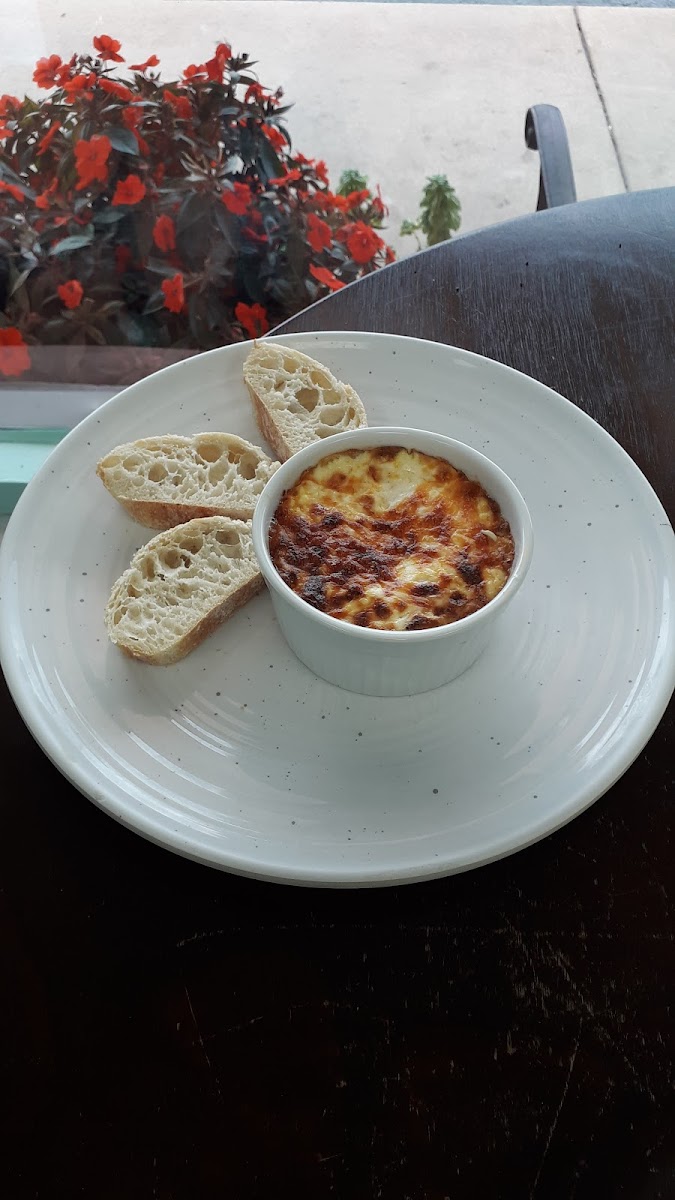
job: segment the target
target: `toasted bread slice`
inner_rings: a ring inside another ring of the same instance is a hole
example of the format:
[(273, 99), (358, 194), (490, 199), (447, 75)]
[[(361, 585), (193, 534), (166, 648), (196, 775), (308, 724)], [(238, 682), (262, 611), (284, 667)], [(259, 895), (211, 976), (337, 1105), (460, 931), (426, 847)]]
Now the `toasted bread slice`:
[(297, 451), (318, 439), (368, 424), (362, 402), (352, 387), (338, 381), (326, 367), (302, 353), (278, 344), (262, 342), (254, 345), (245, 362), (243, 370), (260, 430), (280, 459), (284, 461)]
[(165, 529), (198, 517), (221, 515), (242, 520), (251, 519), (260, 492), (279, 464), (270, 460), (261, 449), (236, 436), (222, 433), (204, 433), (189, 437), (170, 435), (148, 438), (118, 446), (98, 463), (97, 473), (108, 490), (134, 520), (150, 528)]
[(109, 638), (131, 658), (150, 664), (169, 665), (181, 659), (197, 646), (238, 608), (248, 601), (263, 585), (253, 548), (249, 523), (217, 516), (192, 520), (159, 534), (135, 554), (129, 567), (113, 586), (105, 612), (105, 621)]

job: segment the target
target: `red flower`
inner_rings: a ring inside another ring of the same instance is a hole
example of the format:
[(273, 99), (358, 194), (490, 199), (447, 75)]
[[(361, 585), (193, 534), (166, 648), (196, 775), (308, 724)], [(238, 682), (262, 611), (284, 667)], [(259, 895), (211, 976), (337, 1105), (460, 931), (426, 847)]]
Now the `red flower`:
[(390, 264), (396, 261), (396, 255), (394, 251), (390, 246), (386, 246), (385, 253), (385, 263)]
[(348, 210), (358, 206), (366, 200), (370, 199), (370, 192), (367, 188), (359, 191), (354, 191), (348, 194), (346, 198), (346, 206)]
[(259, 244), (265, 244), (268, 240), (267, 235), (258, 233), (256, 230), (245, 226), (242, 233), (251, 240)]
[(190, 119), (192, 116), (192, 107), (189, 98), (185, 96), (177, 96), (166, 88), (163, 92), (163, 97), (165, 101), (171, 104), (174, 109), (176, 116), (182, 119)]
[(127, 269), (131, 263), (132, 257), (132, 253), (128, 245), (124, 244), (117, 244), (114, 251), (115, 259), (115, 266), (118, 274), (123, 274)]
[(142, 118), (142, 114), (141, 109), (135, 106), (130, 106), (122, 110), (122, 121), (126, 128), (130, 129), (135, 135), (138, 147), (140, 153), (146, 155), (150, 154), (150, 149), (147, 143), (138, 130), (138, 126)]
[(133, 93), (125, 86), (112, 80), (105, 78), (100, 78), (99, 83), (101, 89), (123, 101), (129, 101), (133, 99)]
[(207, 79), (222, 83), (224, 70), (228, 63), (231, 57), (231, 48), (227, 43), (222, 43), (217, 46), (215, 54), (213, 58), (205, 63), (202, 69), (207, 71)]
[(123, 57), (118, 54), (122, 44), (117, 40), (107, 35), (102, 35), (93, 38), (93, 44), (95, 49), (98, 53), (99, 58), (103, 61), (120, 62), (124, 61)]
[(149, 68), (158, 66), (160, 61), (154, 53), (144, 63), (138, 64), (132, 64), (129, 69), (133, 71), (144, 72)]
[(320, 283), (326, 286), (333, 291), (339, 290), (345, 286), (344, 282), (340, 280), (326, 268), (316, 266), (310, 262), (309, 269), (310, 274)]
[(183, 310), (184, 304), (184, 290), (183, 275), (178, 272), (173, 278), (164, 280), (161, 285), (161, 289), (165, 296), (164, 307), (174, 313), (179, 313)]
[(11, 195), (16, 200), (22, 203), (25, 199), (23, 192), (17, 187), (13, 185), (5, 183), (4, 181), (0, 181), (0, 192), (5, 192)]
[(221, 195), (222, 204), (232, 213), (238, 215), (243, 215), (247, 210), (251, 202), (251, 189), (249, 185), (235, 182), (233, 185), (233, 190), (224, 191)]
[(0, 140), (3, 140), (13, 135), (13, 131), (7, 126), (0, 124)]
[(81, 94), (85, 99), (92, 99), (93, 92), (86, 89), (91, 89), (96, 82), (97, 77), (94, 72), (86, 74), (76, 74), (73, 77), (62, 82), (62, 88), (68, 100), (72, 102), (76, 96)]
[(286, 144), (286, 139), (279, 129), (274, 126), (266, 124), (262, 124), (261, 128), (272, 145), (275, 150), (280, 151)]
[(48, 57), (39, 59), (36, 64), (35, 70), (32, 77), (39, 87), (44, 88), (50, 88), (56, 85), (58, 78), (57, 72), (62, 65), (62, 61), (59, 55), (52, 55)]
[(252, 339), (264, 334), (270, 329), (265, 308), (258, 303), (250, 305), (240, 301), (235, 308), (235, 317)]
[(259, 82), (252, 82), (247, 88), (244, 99), (244, 103), (249, 103), (251, 99), (255, 100), (256, 102), (261, 103), (270, 98), (269, 95)]
[(54, 179), (47, 189), (37, 196), (35, 202), (37, 208), (44, 211), (50, 207), (51, 199), (57, 188), (58, 184), (58, 180)]
[(0, 98), (0, 118), (4, 118), (12, 115), (11, 109), (16, 109), (20, 107), (20, 102), (18, 98), (8, 94), (3, 94)]
[(342, 212), (346, 211), (346, 198), (340, 195), (335, 195), (329, 191), (317, 191), (313, 197), (313, 201), (316, 206), (324, 211), (330, 211), (331, 209)]
[(124, 180), (118, 181), (112, 200), (112, 206), (131, 205), (137, 204), (143, 199), (146, 194), (146, 188), (137, 174), (130, 174)]
[(170, 217), (166, 215), (162, 215), (157, 218), (153, 228), (153, 240), (159, 249), (166, 252), (174, 250), (176, 244), (174, 223)]
[(78, 180), (75, 190), (81, 190), (94, 181), (107, 182), (106, 164), (112, 147), (109, 139), (104, 135), (95, 135), (89, 140), (82, 139), (76, 143), (74, 150)]
[(269, 179), (269, 184), (276, 186), (288, 185), (301, 179), (302, 177), (300, 170), (295, 168), (288, 170), (281, 176)]
[(18, 377), (29, 369), (31, 364), (28, 349), (21, 334), (17, 328), (13, 327), (0, 328), (0, 375)]
[(183, 72), (183, 78), (186, 83), (206, 81), (208, 78), (208, 73), (205, 64), (198, 65), (194, 64), (190, 64)]
[(133, 105), (122, 110), (122, 123), (129, 129), (135, 130), (137, 127), (141, 118), (141, 110)]
[(83, 294), (83, 287), (77, 279), (72, 279), (57, 287), (57, 294), (67, 309), (73, 309), (79, 306), (82, 300)]
[(54, 138), (61, 127), (61, 122), (57, 121), (54, 121), (47, 132), (38, 141), (36, 149), (38, 154), (45, 153), (50, 146)]
[(332, 243), (332, 233), (330, 228), (327, 223), (313, 213), (309, 213), (307, 217), (307, 240), (311, 248), (317, 253), (330, 247)]
[(378, 250), (384, 246), (383, 240), (377, 235), (373, 229), (361, 220), (344, 227), (343, 236), (352, 259), (359, 264), (365, 264), (371, 261)]
[(315, 169), (317, 177), (324, 185), (329, 186), (329, 181), (326, 164), (323, 160), (319, 160), (316, 164)]
[(372, 207), (374, 211), (379, 218), (382, 218), (388, 214), (388, 209), (383, 200), (380, 187), (378, 184), (377, 189), (377, 193), (376, 197), (372, 198)]

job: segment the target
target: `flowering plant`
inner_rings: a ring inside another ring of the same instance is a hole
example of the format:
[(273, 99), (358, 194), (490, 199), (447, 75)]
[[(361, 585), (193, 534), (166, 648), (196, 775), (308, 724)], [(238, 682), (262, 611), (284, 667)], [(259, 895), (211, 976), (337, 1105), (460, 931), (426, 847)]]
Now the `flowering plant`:
[(187, 66), (180, 81), (160, 82), (157, 56), (129, 66), (130, 78), (117, 78), (115, 65), (124, 62), (118, 40), (105, 35), (94, 38), (94, 54), (42, 58), (36, 65), (33, 81), (51, 94), (41, 101), (0, 96), (0, 376), (19, 376), (30, 368), (31, 344), (120, 345), (206, 349), (261, 334), (322, 296), (394, 260), (379, 232), (386, 212), (380, 193), (367, 188), (331, 190), (325, 164), (295, 151), (285, 124), (281, 88), (271, 93), (254, 77), (251, 60), (222, 42), (207, 63)]

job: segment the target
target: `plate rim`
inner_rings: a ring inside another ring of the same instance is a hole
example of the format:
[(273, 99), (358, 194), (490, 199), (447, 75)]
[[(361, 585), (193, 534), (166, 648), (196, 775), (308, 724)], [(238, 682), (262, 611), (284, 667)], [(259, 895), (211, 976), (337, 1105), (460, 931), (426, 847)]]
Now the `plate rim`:
[[(355, 867), (289, 866), (277, 861), (257, 862), (219, 846), (218, 855), (195, 837), (185, 838), (167, 822), (137, 808), (133, 799), (124, 810), (106, 791), (106, 778), (82, 759), (66, 762), (59, 756), (59, 735), (48, 714), (41, 714), (38, 694), (28, 679), (17, 670), (12, 652), (12, 627), (3, 616), (4, 606), (0, 606), (0, 660), (10, 694), (27, 728), (49, 760), (81, 794), (128, 829), (163, 848), (210, 867), (264, 881), (307, 886), (338, 888), (393, 886), (445, 877), (481, 867), (523, 850), (554, 833), (580, 815), (610, 790), (637, 758), (657, 728), (666, 711), (675, 685), (675, 627), (669, 626), (670, 637), (650, 704), (635, 717), (627, 736), (608, 765), (612, 769), (597, 783), (581, 789), (576, 802), (556, 819), (546, 816), (529, 825), (525, 837), (521, 828), (502, 837), (492, 852), (471, 858), (471, 851), (464, 850), (465, 861), (455, 862), (446, 855), (437, 860), (377, 869), (364, 865)], [(315, 330), (306, 332), (272, 335), (264, 340), (281, 343), (302, 342), (306, 346), (325, 338), (344, 344), (350, 341), (414, 343), (443, 354), (447, 352), (473, 362), (487, 364), (547, 393), (548, 400), (569, 411), (619, 456), (657, 507), (659, 533), (664, 547), (663, 576), (672, 575), (675, 591), (675, 535), (663, 505), (648, 479), (621, 444), (589, 414), (547, 385), (505, 363), (450, 344), (395, 334), (342, 330)], [(12, 560), (11, 552), (21, 520), (43, 480), (68, 457), (72, 437), (101, 422), (101, 414), (128, 403), (128, 397), (169, 372), (186, 372), (195, 361), (245, 350), (249, 343), (235, 343), (171, 364), (120, 391), (82, 421), (58, 445), (28, 485), (11, 516), (0, 547), (0, 591)]]

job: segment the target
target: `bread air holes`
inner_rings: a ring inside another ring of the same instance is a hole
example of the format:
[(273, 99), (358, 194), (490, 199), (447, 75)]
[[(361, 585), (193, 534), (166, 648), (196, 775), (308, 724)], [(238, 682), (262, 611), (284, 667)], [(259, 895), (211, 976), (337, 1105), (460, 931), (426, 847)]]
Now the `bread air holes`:
[(309, 413), (313, 412), (319, 402), (321, 393), (318, 389), (306, 387), (298, 389), (295, 395), (295, 400), (300, 407)]
[(168, 569), (173, 570), (177, 569), (181, 564), (182, 559), (177, 549), (173, 548), (167, 548), (160, 551), (159, 558), (161, 564)]
[(140, 460), (137, 454), (125, 457), (122, 463), (123, 469), (127, 472), (132, 473), (137, 469), (140, 464)]
[(194, 555), (198, 554), (202, 547), (203, 542), (201, 538), (185, 536), (180, 539), (178, 544), (181, 550), (187, 551), (189, 555)]
[(157, 462), (152, 464), (148, 472), (148, 477), (151, 482), (158, 483), (165, 479), (168, 473), (166, 467), (161, 463)]
[(237, 470), (240, 476), (247, 480), (255, 478), (258, 462), (256, 456), (250, 453), (246, 453), (242, 455), (237, 464)]
[(208, 472), (208, 480), (212, 485), (216, 485), (222, 482), (222, 480), (231, 475), (234, 466), (238, 469), (238, 456), (228, 456), (224, 452), (220, 459), (210, 466)]
[(338, 408), (337, 406), (332, 406), (321, 411), (321, 424), (325, 426), (334, 427), (342, 421), (344, 414), (342, 408)]
[(205, 440), (197, 443), (196, 448), (197, 453), (204, 462), (215, 463), (220, 459), (222, 455), (226, 457), (226, 453), (221, 446), (214, 442)]
[(221, 554), (227, 557), (234, 557), (238, 555), (240, 550), (240, 541), (238, 533), (233, 530), (218, 530), (215, 534), (215, 539), (221, 548)]

